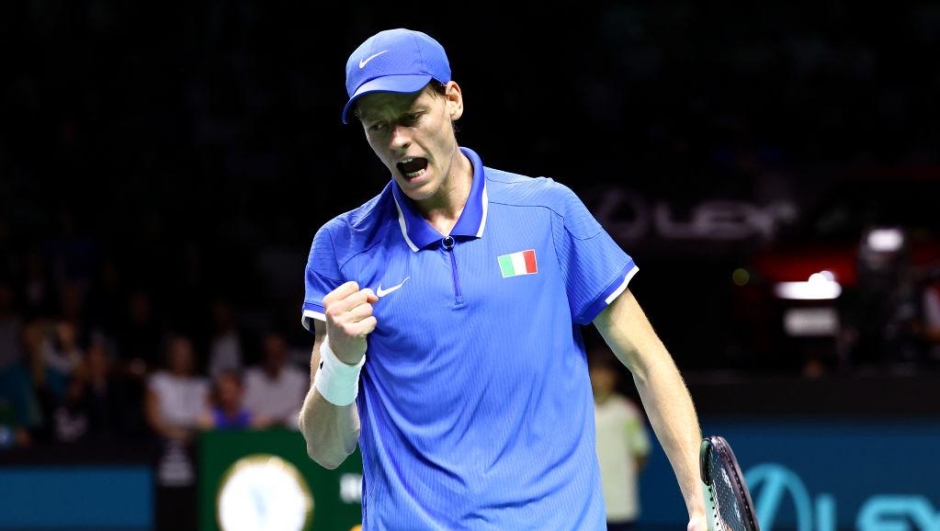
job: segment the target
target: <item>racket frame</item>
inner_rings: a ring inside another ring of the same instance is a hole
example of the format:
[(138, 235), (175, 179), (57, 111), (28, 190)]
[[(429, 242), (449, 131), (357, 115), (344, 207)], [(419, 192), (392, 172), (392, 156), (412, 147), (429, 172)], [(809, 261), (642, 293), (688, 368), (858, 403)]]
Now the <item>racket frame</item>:
[(730, 445), (724, 437), (717, 435), (712, 435), (703, 438), (700, 448), (700, 473), (705, 501), (709, 531), (726, 531), (716, 528), (716, 503), (714, 498), (712, 485), (716, 482), (712, 476), (713, 471), (709, 465), (709, 455), (717, 451), (719, 460), (733, 477), (736, 484), (735, 493), (738, 502), (741, 506), (742, 516), (751, 522), (744, 522), (744, 526), (750, 531), (761, 531), (753, 502), (742, 471), (735, 455)]

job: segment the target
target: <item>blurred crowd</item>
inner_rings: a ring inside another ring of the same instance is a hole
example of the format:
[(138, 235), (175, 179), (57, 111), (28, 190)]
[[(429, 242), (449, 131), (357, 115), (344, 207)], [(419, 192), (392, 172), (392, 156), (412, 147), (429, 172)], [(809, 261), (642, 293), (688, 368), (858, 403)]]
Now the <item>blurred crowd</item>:
[(79, 443), (88, 441), (162, 439), (188, 443), (203, 429), (259, 429), (274, 426), (295, 430), (298, 413), (309, 384), (309, 347), (271, 319), (250, 319), (250, 312), (222, 293), (182, 293), (152, 283), (124, 281), (125, 261), (101, 260), (92, 246), (82, 245), (83, 240), (67, 237), (3, 250), (5, 268), (0, 276), (0, 447)]

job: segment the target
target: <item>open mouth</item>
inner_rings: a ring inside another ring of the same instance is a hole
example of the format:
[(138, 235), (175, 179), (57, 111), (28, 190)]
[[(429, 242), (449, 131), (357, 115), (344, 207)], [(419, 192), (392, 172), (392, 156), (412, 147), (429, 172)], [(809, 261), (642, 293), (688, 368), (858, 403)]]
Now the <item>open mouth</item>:
[(408, 179), (412, 179), (421, 175), (424, 173), (428, 165), (428, 160), (419, 156), (418, 158), (408, 158), (403, 160), (397, 164), (397, 168), (404, 177)]

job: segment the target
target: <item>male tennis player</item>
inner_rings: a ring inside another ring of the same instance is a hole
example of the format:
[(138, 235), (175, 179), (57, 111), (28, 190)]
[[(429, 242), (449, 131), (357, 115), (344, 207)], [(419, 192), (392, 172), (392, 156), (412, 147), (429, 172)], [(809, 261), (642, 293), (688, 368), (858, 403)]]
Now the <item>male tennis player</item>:
[(593, 324), (634, 377), (655, 432), (673, 466), (690, 516), (689, 530), (705, 531), (705, 519), (698, 461), (701, 433), (693, 404), (677, 368), (627, 286), (638, 266), (610, 237), (569, 188), (549, 178), (533, 178), (485, 166), (479, 153), (457, 143), (453, 124), (463, 115), (463, 96), (442, 46), (425, 33), (398, 28), (373, 34), (350, 55), (345, 70), (349, 99), (342, 113), (343, 123), (359, 120), (368, 143), (392, 175), (384, 190), (359, 207), (330, 219), (314, 236), (305, 272), (304, 326), (315, 333), (311, 366), (313, 382), (298, 420), (311, 458), (326, 468), (335, 468), (359, 446), (363, 461), (363, 530), (604, 530), (605, 512), (595, 442), (593, 399), (581, 328)]

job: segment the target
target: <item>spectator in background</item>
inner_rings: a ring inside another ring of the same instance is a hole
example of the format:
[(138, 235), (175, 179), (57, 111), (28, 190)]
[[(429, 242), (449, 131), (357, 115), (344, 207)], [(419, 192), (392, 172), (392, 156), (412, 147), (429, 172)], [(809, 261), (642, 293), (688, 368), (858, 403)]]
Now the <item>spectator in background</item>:
[(65, 374), (70, 375), (81, 367), (84, 361), (84, 351), (79, 342), (77, 327), (73, 322), (62, 320), (51, 324), (50, 337), (48, 341), (43, 342), (44, 354), (48, 365)]
[(255, 414), (246, 408), (244, 404), (244, 386), (241, 372), (234, 369), (224, 369), (214, 380), (210, 406), (202, 415), (199, 420), (199, 424), (202, 429), (213, 429), (217, 430), (232, 429), (261, 429), (270, 425), (271, 421), (262, 415)]
[(150, 429), (159, 437), (189, 444), (198, 427), (198, 419), (208, 406), (209, 388), (207, 380), (196, 372), (196, 356), (191, 339), (186, 336), (174, 336), (167, 343), (165, 351), (165, 367), (156, 371), (148, 377), (145, 402), (145, 418)]
[[(32, 375), (26, 358), (21, 354), (0, 365), (0, 449), (12, 446), (27, 446), (31, 444), (32, 438), (31, 432), (40, 427), (43, 420), (42, 409), (32, 383)], [(20, 341), (25, 338), (25, 330), (19, 330), (20, 334), (11, 345), (15, 345), (18, 349)]]
[(142, 288), (137, 288), (130, 291), (126, 299), (127, 313), (123, 318), (117, 334), (117, 344), (122, 370), (132, 376), (143, 379), (152, 371), (161, 366), (160, 347), (164, 339), (164, 332), (163, 327), (156, 317), (152, 295), (146, 290)]
[(60, 284), (58, 291), (59, 298), (57, 310), (54, 314), (58, 321), (69, 323), (72, 328), (71, 332), (75, 335), (75, 342), (83, 344), (87, 343), (89, 330), (86, 322), (87, 318), (85, 310), (86, 288), (85, 284), (74, 281), (65, 281)]
[(940, 365), (940, 265), (929, 272), (923, 292), (921, 304), (922, 304), (921, 317), (917, 326), (917, 333), (924, 343), (926, 363), (935, 367)]
[(17, 425), (28, 431), (28, 442), (47, 443), (53, 439), (53, 427), (52, 418), (57, 407), (65, 399), (69, 374), (56, 369), (48, 364), (46, 356), (49, 351), (50, 333), (52, 322), (46, 319), (34, 319), (23, 326), (21, 337), (23, 348), (23, 355), (19, 362), (7, 367), (0, 383), (0, 393), (11, 406), (15, 414)]
[(55, 408), (51, 420), (52, 437), (55, 442), (62, 443), (73, 443), (81, 441), (85, 438), (89, 430), (89, 415), (83, 376), (80, 371), (75, 371), (68, 376), (66, 386), (66, 393), (64, 398)]
[(34, 246), (25, 250), (23, 257), (23, 276), (18, 282), (23, 312), (26, 319), (33, 319), (41, 316), (52, 315), (56, 310), (56, 303), (60, 299), (55, 285), (42, 252), (38, 247)]
[(61, 366), (49, 359), (49, 354), (54, 351), (54, 345), (56, 330), (54, 320), (46, 318), (38, 318), (27, 323), (23, 331), (24, 361), (30, 373), (33, 386), (45, 404), (54, 404), (63, 399), (65, 395), (68, 377), (75, 367), (71, 365)]
[(279, 332), (269, 332), (264, 335), (262, 345), (262, 362), (247, 369), (245, 375), (245, 405), (253, 414), (263, 416), (280, 425), (293, 429), (297, 428), (298, 416), (309, 385), (309, 375), (291, 362), (289, 347), (285, 337)]
[(89, 424), (89, 434), (93, 439), (100, 440), (128, 439), (139, 436), (143, 430), (143, 389), (138, 380), (124, 377), (115, 370), (115, 358), (112, 344), (103, 336), (94, 336), (86, 351), (84, 370), (85, 377), (84, 382)]
[(38, 414), (38, 407), (33, 407), (35, 398), (23, 360), (23, 351), (22, 344), (24, 320), (15, 307), (15, 290), (11, 282), (5, 279), (0, 279), (0, 448), (25, 445), (29, 443), (28, 426)]
[(209, 350), (208, 376), (214, 380), (222, 373), (226, 371), (240, 371), (243, 367), (243, 341), (238, 329), (233, 308), (230, 302), (223, 298), (217, 298), (213, 303), (211, 309), (212, 321), (214, 328), (210, 341)]
[[(6, 399), (6, 393), (0, 389), (0, 450), (12, 447), (28, 446), (29, 442), (29, 438), (28, 431), (18, 423), (15, 411), (12, 404)], [(3, 371), (0, 369), (0, 385), (5, 384)]]
[(15, 291), (11, 283), (5, 280), (0, 280), (0, 371), (19, 362), (23, 356), (21, 343), (23, 324), (23, 318), (15, 309)]
[(590, 374), (595, 403), (596, 448), (600, 467), (607, 518), (607, 529), (611, 531), (622, 531), (633, 530), (640, 513), (639, 492), (639, 474), (644, 467), (650, 450), (650, 442), (643, 417), (635, 402), (618, 389), (620, 381), (619, 363), (615, 363), (612, 353), (597, 345), (590, 354)]
[(200, 428), (199, 419), (209, 406), (210, 383), (196, 369), (197, 365), (196, 354), (191, 336), (174, 334), (167, 341), (164, 352), (165, 365), (148, 376), (145, 403), (145, 418), (150, 429), (159, 439), (158, 451), (154, 465), (156, 489), (154, 502), (159, 506), (172, 506), (174, 511), (157, 514), (155, 518), (155, 529), (195, 529), (195, 516), (197, 511), (195, 437)]

